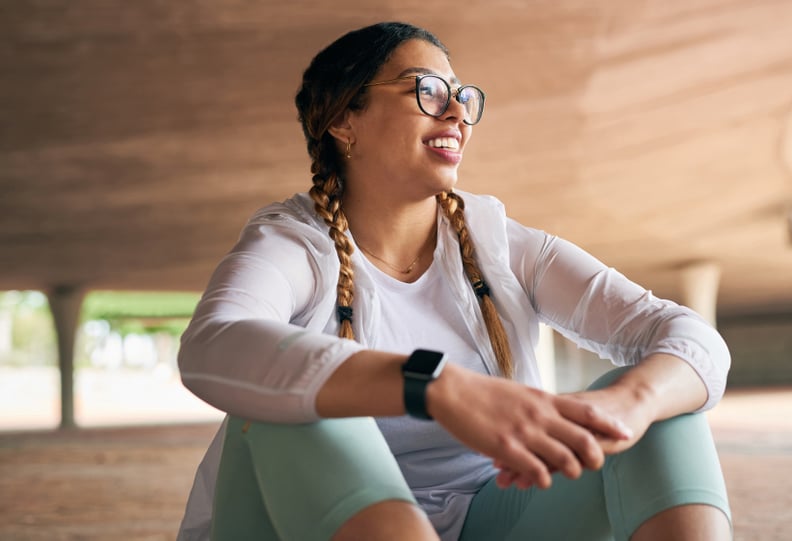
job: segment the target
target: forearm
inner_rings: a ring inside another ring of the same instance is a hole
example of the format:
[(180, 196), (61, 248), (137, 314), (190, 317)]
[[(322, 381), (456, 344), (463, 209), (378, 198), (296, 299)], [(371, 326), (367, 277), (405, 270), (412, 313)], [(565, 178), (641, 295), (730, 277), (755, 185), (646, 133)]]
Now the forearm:
[(628, 371), (614, 384), (632, 394), (638, 402), (651, 408), (653, 420), (660, 420), (695, 411), (702, 407), (707, 401), (708, 395), (707, 388), (700, 376), (686, 361), (669, 354), (657, 353), (649, 356)]
[(359, 344), (330, 335), (307, 331), (303, 328), (281, 322), (257, 319), (225, 321), (218, 318), (210, 322), (200, 322), (185, 333), (179, 353), (179, 365), (184, 385), (200, 398), (220, 410), (254, 421), (293, 423), (310, 422), (319, 418), (315, 409), (315, 398), (318, 390), (336, 368), (361, 348)]
[[(620, 366), (636, 365), (644, 358), (658, 353), (683, 359), (705, 386), (706, 401), (698, 404), (696, 409), (708, 409), (716, 404), (724, 392), (730, 361), (728, 347), (716, 330), (690, 309), (667, 300), (655, 298), (651, 293), (613, 269), (609, 268), (579, 248), (564, 240), (549, 236), (545, 237), (540, 249), (536, 249), (530, 231), (513, 224), (510, 230), (513, 254), (512, 269), (526, 289), (532, 292), (534, 305), (541, 319), (582, 348), (592, 351)], [(631, 377), (635, 377), (649, 370), (650, 364)], [(661, 370), (661, 380), (667, 375)]]
[(408, 356), (371, 350), (363, 350), (354, 354), (341, 364), (325, 382), (319, 390), (316, 399), (316, 412), (322, 417), (391, 416), (403, 415), (405, 411), (403, 400), (403, 390), (404, 386), (401, 368)]

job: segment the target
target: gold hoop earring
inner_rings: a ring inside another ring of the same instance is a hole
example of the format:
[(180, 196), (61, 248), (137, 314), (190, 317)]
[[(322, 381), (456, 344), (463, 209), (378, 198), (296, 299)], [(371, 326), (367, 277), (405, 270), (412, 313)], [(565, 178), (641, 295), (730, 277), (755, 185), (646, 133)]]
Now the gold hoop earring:
[(351, 152), (351, 140), (347, 140), (346, 145), (346, 152), (345, 156), (348, 160), (349, 159), (352, 157)]

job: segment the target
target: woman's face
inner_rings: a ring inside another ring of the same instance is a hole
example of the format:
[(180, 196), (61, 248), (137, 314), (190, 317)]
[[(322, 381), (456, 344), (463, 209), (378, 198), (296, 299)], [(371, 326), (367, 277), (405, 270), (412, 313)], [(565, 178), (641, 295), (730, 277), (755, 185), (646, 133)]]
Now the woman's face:
[[(369, 87), (366, 108), (350, 115), (354, 144), (347, 165), (347, 186), (355, 192), (355, 186), (375, 188), (380, 193), (392, 198), (425, 199), (456, 185), (458, 167), (472, 131), (470, 126), (464, 123), (464, 107), (452, 98), (447, 110), (437, 118), (423, 113), (417, 104), (415, 79), (411, 78), (391, 83)], [(460, 85), (443, 51), (423, 40), (410, 40), (399, 46), (371, 82), (385, 81), (408, 75), (432, 74), (442, 76), (454, 89)]]

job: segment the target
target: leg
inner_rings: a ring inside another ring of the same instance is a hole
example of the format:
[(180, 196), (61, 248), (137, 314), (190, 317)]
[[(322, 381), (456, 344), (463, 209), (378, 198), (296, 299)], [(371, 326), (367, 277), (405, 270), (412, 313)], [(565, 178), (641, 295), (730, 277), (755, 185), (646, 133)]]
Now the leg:
[(682, 541), (715, 540), (728, 540), (732, 538), (731, 526), (728, 518), (720, 509), (707, 505), (699, 505), (693, 504), (674, 507), (661, 512), (643, 523), (635, 532), (631, 538), (632, 541), (664, 541), (670, 539)]
[(553, 485), (547, 490), (532, 488), (525, 490), (515, 488), (501, 489), (491, 479), (474, 498), (466, 518), (460, 541), (524, 541), (528, 539), (532, 541), (580, 540), (593, 541), (612, 541), (612, 535), (607, 513), (602, 476), (599, 471), (586, 470), (578, 480), (570, 480), (560, 474), (553, 475)]
[[(472, 503), (461, 539), (473, 541), (477, 539), (510, 540), (530, 539), (535, 540), (580, 539), (593, 540), (632, 539), (728, 539), (730, 529), (728, 500), (717, 454), (705, 416), (700, 414), (682, 416), (654, 424), (634, 447), (618, 455), (607, 457), (605, 465), (600, 472), (586, 471), (580, 479), (572, 481), (557, 473), (549, 490), (498, 489), (493, 480), (483, 487)], [(615, 380), (624, 368), (609, 372), (591, 387), (600, 389)], [(698, 529), (711, 527), (703, 537), (693, 537)], [(689, 534), (672, 535), (668, 532), (687, 531)], [(727, 537), (719, 536), (726, 526)]]
[(348, 520), (337, 532), (331, 541), (358, 541), (362, 539), (369, 541), (402, 541), (406, 539), (413, 540), (438, 541), (437, 535), (431, 523), (425, 513), (416, 505), (403, 501), (389, 500), (367, 507)]
[[(607, 458), (603, 474), (608, 513), (617, 539), (631, 539), (639, 541), (658, 539), (693, 540), (697, 539), (718, 540), (731, 539), (730, 511), (726, 489), (716, 449), (706, 417), (702, 414), (687, 414), (653, 424), (641, 440), (632, 448), (618, 455)], [(593, 384), (591, 388), (601, 388), (617, 378), (626, 368), (610, 371)]]
[(391, 453), (372, 419), (365, 418), (328, 420), (302, 425), (252, 423), (244, 434), (241, 419), (230, 418), (217, 483), (213, 524), (213, 539), (318, 540), (343, 539), (348, 535), (357, 535), (361, 528), (373, 528), (373, 532), (366, 532), (366, 539), (394, 539), (402, 531), (387, 533), (393, 522), (369, 520), (394, 508), (407, 518), (404, 529), (417, 524), (425, 529), (428, 520), (418, 509)]

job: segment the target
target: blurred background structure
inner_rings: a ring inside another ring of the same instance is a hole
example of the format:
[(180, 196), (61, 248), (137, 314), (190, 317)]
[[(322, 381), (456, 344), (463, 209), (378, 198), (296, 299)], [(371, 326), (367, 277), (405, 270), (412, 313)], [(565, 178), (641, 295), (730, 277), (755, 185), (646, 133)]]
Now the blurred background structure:
[[(734, 355), (729, 389), (792, 385), (792, 0), (647, 0), (469, 1), (361, 0), (311, 1), (22, 0), (0, 3), (0, 293), (0, 381), (0, 430), (145, 421), (217, 420), (219, 414), (181, 389), (174, 366), (175, 338), (214, 268), (254, 209), (310, 187), (309, 163), (292, 101), (303, 70), (317, 50), (348, 30), (380, 20), (405, 20), (432, 29), (450, 47), (454, 69), (462, 81), (479, 84), (487, 94), (486, 112), (466, 152), (459, 188), (501, 197), (514, 219), (573, 241), (655, 293), (694, 308), (719, 327)], [(581, 386), (603, 366), (550, 333), (544, 340), (545, 375), (560, 391)], [(98, 303), (127, 298), (126, 307), (114, 312), (96, 308)]]

